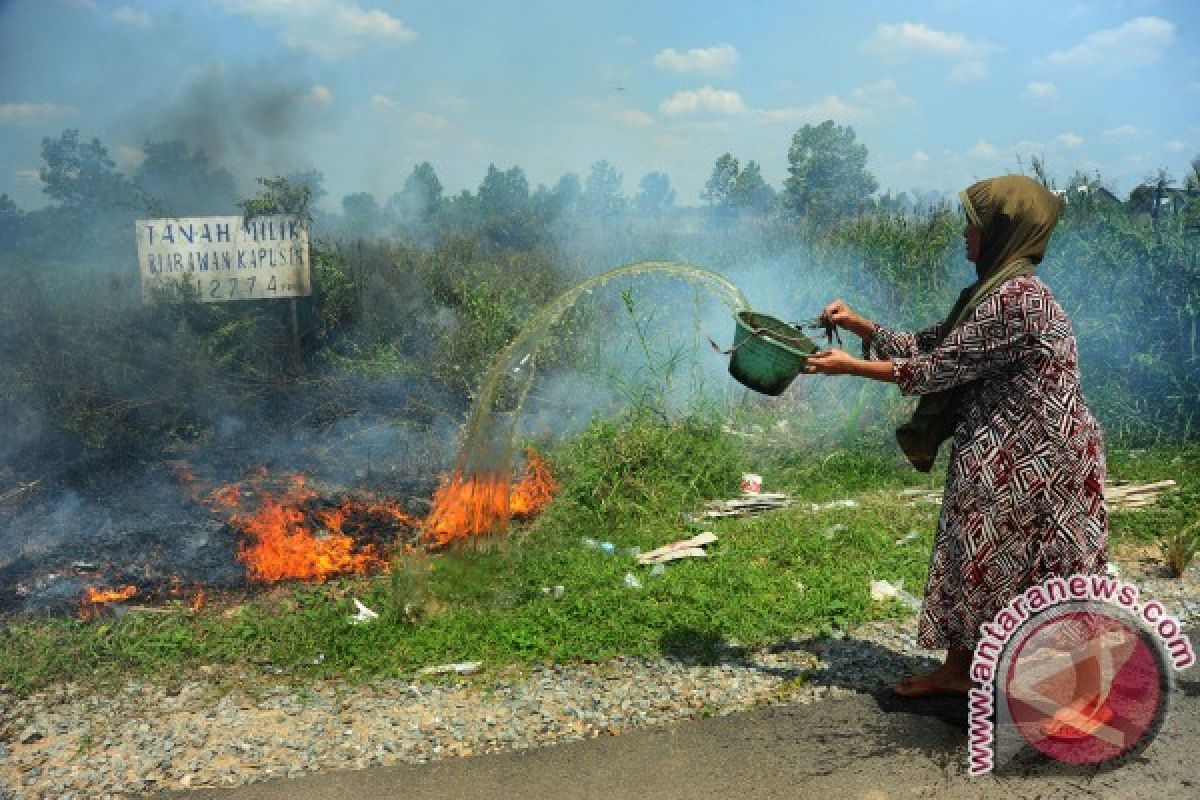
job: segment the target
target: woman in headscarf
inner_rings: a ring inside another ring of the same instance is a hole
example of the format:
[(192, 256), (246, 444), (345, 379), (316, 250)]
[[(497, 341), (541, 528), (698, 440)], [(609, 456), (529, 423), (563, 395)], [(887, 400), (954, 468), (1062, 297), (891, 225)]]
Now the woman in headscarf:
[(917, 637), (922, 647), (948, 650), (944, 665), (933, 671), (905, 679), (894, 690), (905, 697), (969, 689), (969, 668), (980, 627), (1021, 591), (1050, 577), (1105, 570), (1108, 523), (1103, 495), (1105, 464), (1102, 434), (1083, 397), (1074, 336), (1069, 319), (1036, 273), (1061, 210), (1061, 199), (1025, 176), (1011, 175), (980, 181), (959, 194), (967, 221), (964, 234), (968, 259), (976, 264), (978, 281), (965, 289), (945, 321), (917, 333), (893, 331), (862, 317), (837, 300), (823, 312), (831, 321), (863, 338), (863, 359), (835, 349), (808, 358), (808, 373), (852, 375), (896, 383), (904, 394), (921, 396), (915, 415), (896, 432), (902, 449), (917, 469), (929, 472), (941, 441), (952, 437), (949, 467)]

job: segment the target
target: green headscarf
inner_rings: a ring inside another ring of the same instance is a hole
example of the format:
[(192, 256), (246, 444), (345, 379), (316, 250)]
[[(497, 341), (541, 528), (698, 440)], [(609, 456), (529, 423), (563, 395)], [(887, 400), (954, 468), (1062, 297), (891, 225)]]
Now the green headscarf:
[[(968, 221), (982, 230), (980, 256), (976, 264), (978, 281), (964, 289), (941, 327), (936, 344), (940, 344), (958, 324), (969, 317), (984, 298), (999, 285), (1016, 276), (1032, 274), (1042, 259), (1062, 208), (1062, 200), (1033, 179), (1020, 175), (1008, 175), (977, 182), (959, 194)], [(952, 435), (957, 424), (960, 386), (949, 390), (921, 396), (911, 420), (897, 429), (896, 436), (901, 448), (914, 467), (923, 472), (931, 471), (940, 444)]]

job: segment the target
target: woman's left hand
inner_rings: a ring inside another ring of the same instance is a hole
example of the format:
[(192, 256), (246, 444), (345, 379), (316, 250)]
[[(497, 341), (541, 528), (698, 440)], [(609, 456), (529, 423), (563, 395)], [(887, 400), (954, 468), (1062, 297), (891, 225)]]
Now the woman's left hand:
[(841, 349), (834, 348), (808, 356), (806, 360), (805, 374), (819, 374), (836, 375), (855, 374), (853, 369), (856, 359)]

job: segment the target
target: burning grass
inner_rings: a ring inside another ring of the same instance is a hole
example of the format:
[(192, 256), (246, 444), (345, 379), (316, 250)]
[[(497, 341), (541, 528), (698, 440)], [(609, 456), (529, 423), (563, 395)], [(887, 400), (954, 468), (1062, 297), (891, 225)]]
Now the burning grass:
[[(937, 508), (896, 502), (895, 486), (929, 484), (879, 447), (805, 455), (797, 448), (788, 459), (753, 462), (770, 487), (794, 493), (798, 508), (757, 517), (716, 521), (717, 542), (709, 559), (673, 564), (662, 576), (649, 577), (622, 549), (656, 547), (687, 532), (680, 515), (709, 499), (732, 494), (748, 453), (745, 443), (711, 424), (641, 422), (598, 424), (550, 455), (560, 487), (555, 502), (531, 524), (514, 529), (511, 546), (488, 551), (454, 548), (432, 556), (419, 549), (386, 574), (332, 575), (323, 583), (276, 584), (267, 591), (234, 597), (213, 596), (194, 614), (182, 596), (170, 614), (129, 614), (101, 625), (59, 619), (13, 622), (0, 632), (0, 680), (19, 692), (62, 680), (114, 680), (141, 673), (175, 677), (207, 664), (228, 664), (270, 675), (281, 670), (301, 680), (407, 674), (429, 664), (481, 660), (490, 668), (513, 663), (599, 661), (618, 655), (712, 656), (703, 647), (733, 638), (749, 646), (899, 612), (870, 601), (868, 581), (881, 578), (922, 586)], [(1139, 480), (1174, 477), (1182, 488), (1164, 508), (1114, 514), (1114, 543), (1148, 540), (1175, 514), (1195, 513), (1200, 466), (1196, 451), (1162, 448), (1135, 459), (1114, 452), (1109, 459), (1112, 477)], [(849, 496), (860, 499), (858, 508), (805, 512), (806, 502)], [(350, 624), (355, 597), (380, 614), (368, 624)], [(614, 542), (614, 554), (582, 546), (582, 536)], [(622, 576), (631, 570), (643, 579), (644, 589), (625, 589)], [(922, 533), (914, 542), (896, 545), (911, 529)], [(542, 587), (564, 585), (562, 596), (543, 593)]]

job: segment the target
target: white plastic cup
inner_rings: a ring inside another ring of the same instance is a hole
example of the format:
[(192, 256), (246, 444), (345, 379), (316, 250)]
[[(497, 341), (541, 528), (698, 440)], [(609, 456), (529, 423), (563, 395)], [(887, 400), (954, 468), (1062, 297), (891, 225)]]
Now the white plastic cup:
[(762, 476), (757, 474), (750, 473), (742, 474), (740, 486), (744, 493), (751, 494), (759, 494), (762, 489)]

